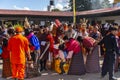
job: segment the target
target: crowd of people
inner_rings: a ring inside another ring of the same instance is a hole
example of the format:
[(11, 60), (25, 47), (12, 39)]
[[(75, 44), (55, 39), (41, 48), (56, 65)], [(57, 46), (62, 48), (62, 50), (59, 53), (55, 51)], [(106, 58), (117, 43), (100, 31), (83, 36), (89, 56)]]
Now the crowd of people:
[[(26, 74), (26, 77), (29, 77), (29, 72), (32, 72), (32, 69), (34, 69), (33, 71), (39, 73), (39, 74), (43, 72), (41, 71), (48, 70), (55, 70), (56, 72), (56, 68), (59, 68), (60, 70), (59, 74), (78, 75), (83, 75), (86, 73), (97, 73), (101, 72), (101, 77), (104, 77), (107, 73), (108, 71), (109, 75), (109, 80), (116, 80), (113, 73), (114, 71), (118, 71), (119, 67), (120, 43), (120, 38), (119, 40), (120, 34), (120, 27), (116, 24), (106, 24), (103, 26), (97, 24), (95, 25), (87, 25), (87, 20), (83, 19), (80, 24), (71, 24), (63, 23), (63, 24), (58, 20), (54, 21), (56, 22), (49, 25), (42, 26), (34, 25), (29, 25), (25, 26), (25, 24), (23, 27), (19, 26), (14, 27), (10, 24), (7, 28), (5, 27), (0, 27), (0, 41), (2, 52), (1, 56), (3, 60), (3, 68), (2, 77), (5, 78), (12, 76), (13, 79), (24, 80)], [(100, 67), (100, 57), (104, 58), (102, 69)], [(64, 64), (70, 65), (69, 66), (66, 71)], [(59, 60), (60, 62), (58, 65), (55, 60)], [(30, 71), (26, 69), (31, 68)], [(117, 58), (114, 57), (116, 56)]]

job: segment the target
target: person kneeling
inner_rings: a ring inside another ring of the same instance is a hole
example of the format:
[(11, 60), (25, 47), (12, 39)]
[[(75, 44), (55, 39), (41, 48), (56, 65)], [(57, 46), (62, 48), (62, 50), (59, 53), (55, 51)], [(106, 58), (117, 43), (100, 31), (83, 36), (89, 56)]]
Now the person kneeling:
[(61, 71), (60, 74), (64, 74), (65, 73), (64, 66), (66, 62), (66, 58), (67, 54), (64, 48), (65, 47), (64, 44), (60, 44), (59, 47), (59, 49), (57, 57), (58, 58), (60, 59), (60, 66), (59, 67)]

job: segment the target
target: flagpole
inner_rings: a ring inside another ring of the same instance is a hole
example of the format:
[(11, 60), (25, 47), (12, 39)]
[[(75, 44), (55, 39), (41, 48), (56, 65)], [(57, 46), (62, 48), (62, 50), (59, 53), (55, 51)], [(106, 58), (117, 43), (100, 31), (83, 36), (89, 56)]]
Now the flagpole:
[(76, 23), (76, 8), (75, 5), (76, 7), (75, 0), (73, 0), (73, 23)]

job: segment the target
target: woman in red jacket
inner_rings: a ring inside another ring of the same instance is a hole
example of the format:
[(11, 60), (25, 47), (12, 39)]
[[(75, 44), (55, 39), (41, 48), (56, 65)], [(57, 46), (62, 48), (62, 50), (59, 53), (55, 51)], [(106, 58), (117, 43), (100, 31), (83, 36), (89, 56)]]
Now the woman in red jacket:
[(68, 36), (64, 36), (63, 40), (65, 41), (66, 47), (67, 52), (68, 50), (67, 60), (71, 59), (69, 60), (71, 60), (69, 69), (68, 74), (69, 75), (84, 75), (85, 73), (85, 67), (83, 57), (81, 50), (81, 46), (79, 42), (76, 40), (72, 38), (68, 39)]

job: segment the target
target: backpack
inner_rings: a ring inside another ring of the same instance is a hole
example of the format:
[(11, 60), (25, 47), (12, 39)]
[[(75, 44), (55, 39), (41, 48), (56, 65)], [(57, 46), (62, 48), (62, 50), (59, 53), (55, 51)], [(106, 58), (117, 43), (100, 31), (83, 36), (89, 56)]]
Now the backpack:
[(33, 37), (32, 35), (30, 39), (29, 39), (31, 44), (33, 44), (31, 45), (35, 47), (35, 51), (36, 50), (40, 49), (40, 42), (36, 36), (34, 34)]

